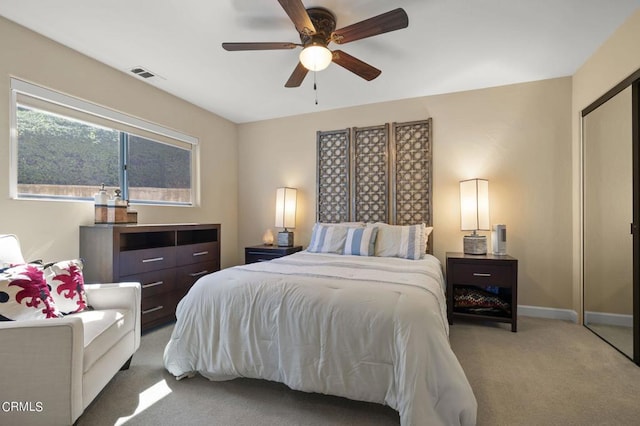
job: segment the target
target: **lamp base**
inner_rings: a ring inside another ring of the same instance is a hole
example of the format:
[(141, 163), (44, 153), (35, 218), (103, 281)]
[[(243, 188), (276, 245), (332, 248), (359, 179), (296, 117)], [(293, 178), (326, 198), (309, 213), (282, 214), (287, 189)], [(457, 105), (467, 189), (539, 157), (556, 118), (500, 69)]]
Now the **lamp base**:
[(293, 237), (293, 232), (288, 231), (284, 230), (286, 231), (282, 231), (277, 234), (277, 245), (281, 247), (292, 247), (294, 238)]
[(487, 240), (486, 236), (477, 235), (476, 233), (472, 235), (464, 235), (463, 240), (464, 254), (482, 255), (487, 253)]

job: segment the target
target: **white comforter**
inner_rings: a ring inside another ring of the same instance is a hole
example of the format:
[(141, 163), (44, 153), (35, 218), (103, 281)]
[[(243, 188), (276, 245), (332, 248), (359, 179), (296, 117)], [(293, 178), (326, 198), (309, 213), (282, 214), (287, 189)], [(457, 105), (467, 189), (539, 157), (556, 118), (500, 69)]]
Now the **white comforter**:
[(166, 369), (178, 378), (198, 373), (212, 380), (226, 380), (238, 377), (260, 378), (284, 383), (293, 389), (342, 396), (352, 399), (386, 404), (398, 411), (402, 425), (475, 425), (477, 404), (467, 379), (449, 344), (442, 273), (439, 261), (431, 255), (422, 260), (332, 255), (301, 252), (280, 259), (226, 269), (201, 278), (178, 305), (176, 326), (165, 350), (164, 361)]

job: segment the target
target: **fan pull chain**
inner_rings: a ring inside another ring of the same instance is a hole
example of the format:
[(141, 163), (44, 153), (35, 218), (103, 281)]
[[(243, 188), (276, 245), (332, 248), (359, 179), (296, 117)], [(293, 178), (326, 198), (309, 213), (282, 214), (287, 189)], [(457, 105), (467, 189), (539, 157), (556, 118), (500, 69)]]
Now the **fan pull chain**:
[(316, 78), (316, 74), (317, 74), (314, 70), (314, 84), (313, 89), (314, 87), (315, 101), (315, 105), (318, 105), (317, 85)]

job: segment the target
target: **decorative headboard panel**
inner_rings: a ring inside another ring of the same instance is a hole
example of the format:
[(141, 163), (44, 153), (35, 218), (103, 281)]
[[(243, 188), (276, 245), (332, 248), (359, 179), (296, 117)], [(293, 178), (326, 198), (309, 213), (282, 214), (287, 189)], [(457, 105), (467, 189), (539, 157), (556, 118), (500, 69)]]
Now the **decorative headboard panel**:
[(384, 125), (352, 129), (351, 166), (351, 220), (365, 222), (382, 222), (391, 223), (389, 208), (390, 192), (389, 178), (390, 174), (389, 147), (389, 124)]
[(392, 214), (395, 220), (394, 224), (405, 225), (420, 223), (432, 224), (432, 121), (430, 117), (428, 120), (403, 123), (393, 123), (392, 128), (393, 135), (391, 153), (392, 198), (391, 202)]
[(432, 119), (419, 121), (387, 124), (376, 126), (317, 132), (317, 221), (331, 223), (353, 221), (373, 222), (377, 221), (403, 225), (422, 223), (432, 224)]
[(327, 223), (345, 222), (350, 221), (350, 152), (350, 133), (349, 129), (321, 132), (317, 132), (317, 221)]

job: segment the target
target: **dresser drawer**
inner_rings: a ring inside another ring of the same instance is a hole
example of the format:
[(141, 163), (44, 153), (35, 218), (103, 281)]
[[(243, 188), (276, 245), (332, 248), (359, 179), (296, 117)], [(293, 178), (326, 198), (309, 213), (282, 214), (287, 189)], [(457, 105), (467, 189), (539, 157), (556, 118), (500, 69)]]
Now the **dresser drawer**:
[(275, 253), (269, 253), (257, 251), (246, 251), (245, 256), (245, 263), (249, 264), (252, 263), (267, 261), (278, 258), (283, 257), (281, 254)]
[(298, 252), (302, 250), (302, 246), (283, 247), (268, 245), (260, 245), (256, 246), (245, 247), (245, 264), (267, 261), (289, 255)]
[(203, 243), (191, 244), (177, 247), (177, 265), (186, 265), (214, 260), (217, 258), (218, 248), (218, 243), (214, 242), (207, 242)]
[(124, 251), (119, 254), (120, 268), (120, 276), (128, 275), (164, 269), (171, 268), (176, 265), (176, 254), (175, 247), (163, 247), (156, 248), (137, 250)]
[(481, 264), (465, 263), (458, 263), (452, 271), (452, 279), (454, 284), (461, 284), (483, 286), (511, 287), (513, 279), (512, 273), (512, 269), (509, 265), (499, 264), (492, 264), (485, 262)]
[(136, 274), (125, 276), (120, 278), (120, 282), (125, 282), (132, 281), (141, 283), (142, 291), (142, 297), (145, 298), (156, 294), (169, 292), (176, 290), (176, 278), (174, 269), (168, 269)]
[(182, 293), (181, 298), (197, 280), (203, 276), (211, 273), (217, 271), (219, 267), (216, 262), (202, 262), (200, 263), (183, 266), (176, 268), (176, 284), (177, 282), (176, 290)]
[(153, 325), (153, 323), (164, 318), (169, 318), (175, 315), (175, 311), (176, 303), (171, 296), (174, 293), (163, 293), (148, 297), (143, 298), (141, 302), (141, 320), (142, 326)]

